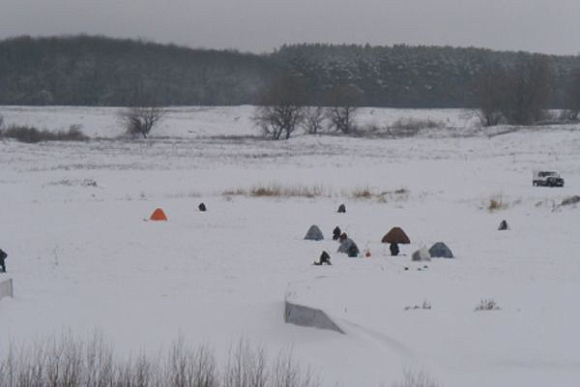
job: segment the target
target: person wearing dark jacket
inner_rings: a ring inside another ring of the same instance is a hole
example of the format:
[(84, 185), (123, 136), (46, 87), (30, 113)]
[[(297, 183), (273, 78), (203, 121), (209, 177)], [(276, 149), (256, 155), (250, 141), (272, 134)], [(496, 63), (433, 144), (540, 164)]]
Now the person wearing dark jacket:
[(7, 257), (7, 253), (5, 253), (1, 248), (0, 250), (0, 272), (4, 272), (5, 274), (6, 270), (5, 260)]
[(399, 253), (399, 249), (398, 244), (395, 243), (391, 243), (390, 246), (390, 251), (392, 256), (397, 256)]
[(319, 262), (314, 262), (314, 265), (321, 265), (326, 264), (331, 265), (330, 258), (329, 254), (325, 251), (323, 251), (320, 257)]

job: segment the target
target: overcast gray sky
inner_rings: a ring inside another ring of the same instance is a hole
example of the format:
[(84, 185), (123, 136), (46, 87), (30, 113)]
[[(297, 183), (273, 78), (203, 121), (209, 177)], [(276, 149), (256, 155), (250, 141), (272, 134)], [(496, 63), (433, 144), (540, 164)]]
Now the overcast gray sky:
[(394, 44), (472, 46), (504, 50), (521, 50), (554, 54), (568, 54), (575, 55), (580, 53), (580, 0), (286, 0), (9, 0), (0, 0), (0, 39), (25, 34), (35, 36), (86, 33), (117, 37), (144, 38), (163, 43), (171, 42), (187, 46), (259, 52), (269, 52), (285, 43), (315, 42), (384, 45)]

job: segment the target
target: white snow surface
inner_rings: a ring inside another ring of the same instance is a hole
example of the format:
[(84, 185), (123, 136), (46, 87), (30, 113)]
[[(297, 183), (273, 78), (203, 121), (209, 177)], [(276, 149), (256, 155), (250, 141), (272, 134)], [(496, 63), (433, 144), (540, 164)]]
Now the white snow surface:
[[(450, 129), (422, 132), (413, 138), (383, 139), (297, 135), (286, 141), (260, 140), (252, 123), (252, 106), (208, 108), (174, 108), (148, 141), (119, 138), (118, 109), (67, 107), (0, 107), (6, 125), (23, 124), (55, 130), (79, 123), (92, 141), (25, 144), (10, 140), (0, 140), (0, 247), (8, 253), (6, 278), (13, 278), (15, 297), (0, 300), (0, 356), (11, 342), (31, 342), (67, 330), (83, 336), (101, 330), (121, 354), (160, 350), (180, 336), (191, 343), (208, 344), (220, 354), (242, 337), (274, 354), (288, 347), (302, 364), (311, 366), (327, 386), (388, 386), (401, 378), (403, 368), (424, 370), (443, 386), (577, 386), (580, 380), (580, 207), (557, 205), (565, 198), (580, 194), (580, 126), (526, 128), (488, 129), (477, 128), (465, 112), (454, 110), (363, 109), (360, 121), (385, 126), (404, 116), (445, 121)], [(284, 298), (326, 312), (347, 334), (284, 324)], [(223, 192), (262, 186), (320, 191), (315, 198), (239, 196)], [(411, 263), (411, 252), (441, 240), (447, 244), (457, 258)], [(411, 245), (401, 245), (401, 256), (392, 257), (380, 238), (394, 226), (401, 226), (411, 238)], [(347, 258), (331, 238), (335, 225), (345, 231), (369, 257)], [(565, 179), (565, 188), (531, 187), (532, 171), (536, 169), (557, 170)], [(327, 239), (317, 242), (302, 239), (313, 223), (319, 226)], [(501, 310), (474, 311), (483, 299), (494, 299)], [(164, 208), (168, 222), (146, 221), (156, 207)], [(324, 249), (330, 253), (332, 266), (312, 266)], [(487, 208), (491, 199), (501, 201), (505, 208), (491, 212)], [(355, 198), (355, 192), (366, 190), (383, 198)], [(501, 219), (506, 219), (511, 230), (497, 231)], [(404, 309), (427, 302), (432, 309)], [(335, 212), (340, 203), (346, 203), (346, 214)], [(196, 205), (204, 201), (209, 211), (199, 212)]]

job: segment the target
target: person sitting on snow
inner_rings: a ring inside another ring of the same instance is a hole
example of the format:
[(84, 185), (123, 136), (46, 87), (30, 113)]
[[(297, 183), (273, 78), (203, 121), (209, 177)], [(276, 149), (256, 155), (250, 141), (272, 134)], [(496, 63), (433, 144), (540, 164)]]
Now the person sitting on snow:
[(325, 251), (323, 251), (320, 257), (319, 262), (314, 262), (314, 265), (321, 265), (326, 264), (331, 265), (330, 258), (329, 254)]

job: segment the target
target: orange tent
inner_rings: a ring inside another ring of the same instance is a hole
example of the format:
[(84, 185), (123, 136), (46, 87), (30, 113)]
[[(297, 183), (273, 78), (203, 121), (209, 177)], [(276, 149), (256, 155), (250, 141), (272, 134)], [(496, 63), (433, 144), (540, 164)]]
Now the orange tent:
[(167, 217), (163, 210), (164, 209), (158, 208), (151, 214), (150, 219), (150, 220), (155, 221), (167, 221)]

